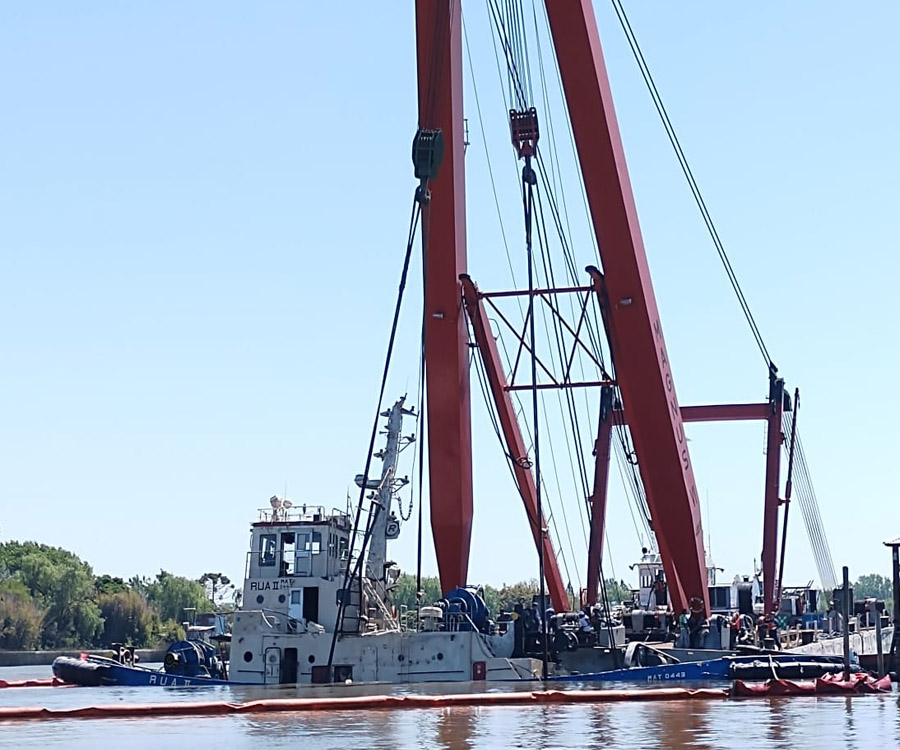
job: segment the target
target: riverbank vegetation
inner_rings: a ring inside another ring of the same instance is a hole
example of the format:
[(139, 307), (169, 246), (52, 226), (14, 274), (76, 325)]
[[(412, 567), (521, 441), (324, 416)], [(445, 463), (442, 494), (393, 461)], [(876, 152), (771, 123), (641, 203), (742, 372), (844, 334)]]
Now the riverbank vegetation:
[[(495, 615), (502, 611), (511, 611), (518, 602), (529, 607), (533, 599), (539, 592), (538, 579), (531, 579), (511, 584), (504, 584), (499, 588), (489, 585), (483, 586), (483, 597), (489, 611)], [(392, 603), (399, 608), (404, 606), (410, 609), (416, 609), (416, 579), (414, 575), (402, 574), (392, 592)], [(631, 600), (630, 588), (626, 582), (611, 578), (606, 580), (605, 585), (608, 601), (613, 605)], [(440, 582), (437, 577), (424, 576), (421, 580), (422, 602), (429, 604), (441, 598)], [(575, 609), (577, 605), (574, 592), (569, 592), (570, 608)]]
[[(11, 650), (78, 648), (104, 648), (116, 643), (124, 643), (138, 647), (156, 646), (184, 637), (183, 623), (187, 612), (230, 611), (239, 593), (229, 579), (220, 573), (205, 573), (197, 580), (174, 575), (162, 569), (154, 578), (135, 576), (128, 580), (107, 575), (95, 575), (90, 565), (70, 551), (32, 542), (0, 542), (0, 649)], [(483, 588), (485, 602), (492, 613), (511, 610), (518, 602), (529, 604), (538, 592), (537, 579), (496, 587), (488, 585)], [(877, 574), (862, 575), (854, 584), (855, 598), (875, 597), (886, 600), (886, 611), (892, 611), (891, 580)], [(392, 593), (393, 604), (399, 608), (416, 609), (416, 577), (404, 573)], [(604, 582), (610, 604), (630, 601), (631, 593), (626, 582), (609, 579)], [(441, 598), (439, 579), (427, 575), (421, 579), (422, 602), (429, 604)], [(570, 591), (570, 606), (576, 609), (575, 593)]]
[(146, 647), (183, 637), (182, 623), (186, 610), (209, 611), (214, 610), (208, 587), (201, 582), (173, 575), (163, 570), (152, 579), (136, 576), (128, 581), (107, 575), (95, 576), (90, 565), (70, 551), (32, 542), (0, 542), (0, 649), (16, 650), (107, 647), (114, 643), (126, 643), (139, 647)]

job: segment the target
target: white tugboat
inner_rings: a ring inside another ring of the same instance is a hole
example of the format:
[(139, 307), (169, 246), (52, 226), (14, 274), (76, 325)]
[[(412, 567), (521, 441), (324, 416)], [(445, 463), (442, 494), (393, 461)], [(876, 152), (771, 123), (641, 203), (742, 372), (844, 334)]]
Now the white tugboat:
[(396, 476), (397, 459), (403, 442), (401, 427), (405, 410), (402, 397), (387, 412), (387, 444), (376, 456), (384, 461), (380, 479), (370, 481), (368, 536), (362, 547), (366, 556), (363, 566), (351, 553), (353, 520), (347, 512), (297, 504), (275, 496), (251, 528), (251, 542), (243, 589), (243, 608), (234, 615), (229, 678), (238, 683), (268, 684), (372, 682), (393, 683), (451, 681), (534, 679), (540, 672), (540, 662), (530, 658), (513, 658), (515, 635), (510, 623), (494, 624), (478, 591), (460, 587), (432, 606), (420, 606), (417, 617), (401, 619), (390, 601), (390, 591), (400, 571), (387, 557), (387, 542), (399, 535), (399, 521), (391, 510), (393, 495), (407, 481)]

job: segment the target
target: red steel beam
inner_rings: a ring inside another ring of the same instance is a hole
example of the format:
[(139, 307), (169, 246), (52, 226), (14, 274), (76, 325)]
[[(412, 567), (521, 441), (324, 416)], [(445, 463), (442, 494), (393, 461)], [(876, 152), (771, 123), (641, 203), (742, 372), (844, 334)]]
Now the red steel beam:
[(543, 543), (545, 577), (550, 597), (555, 610), (560, 612), (569, 610), (568, 597), (549, 534), (539, 531), (547, 525), (543, 518), (538, 519), (536, 484), (531, 465), (508, 390), (496, 342), (492, 334), (483, 301), (475, 284), (467, 275), (461, 275), (464, 306), (471, 322), (475, 340), (481, 354), (490, 388), (497, 410), (500, 423), (518, 488), (524, 504), (536, 546)]
[(767, 403), (752, 403), (750, 404), (715, 405), (682, 406), (680, 410), (682, 421), (687, 422), (747, 421), (752, 420), (764, 421), (769, 419), (771, 414), (771, 405)]
[[(749, 404), (709, 405), (681, 406), (680, 410), (682, 421), (691, 423), (696, 422), (749, 421), (767, 421), (771, 418), (772, 408), (771, 403), (753, 403)], [(618, 423), (627, 424), (626, 416), (620, 410), (617, 415)]]
[(423, 209), (423, 237), (428, 242), (425, 258), (425, 342), (431, 523), (441, 584), (444, 593), (467, 582), (473, 508), (472, 462), (467, 334), (465, 318), (461, 310), (458, 276), (466, 271), (466, 242), (463, 116), (462, 32), (460, 0), (416, 0), (416, 22), (419, 116), (419, 128), (440, 129), (444, 137), (444, 157), (436, 178), (430, 182), (431, 200)]
[(561, 383), (539, 383), (535, 385), (530, 384), (512, 385), (505, 386), (507, 391), (560, 389), (604, 386), (614, 385), (614, 381), (608, 380), (600, 380), (596, 381), (565, 381)]
[(591, 515), (591, 524), (588, 557), (586, 604), (591, 605), (596, 603), (600, 588), (603, 584), (600, 574), (600, 570), (602, 558), (611, 446), (611, 437), (614, 414), (612, 403), (614, 392), (613, 388), (608, 386), (602, 388), (597, 440), (595, 444), (595, 465), (593, 489), (590, 499)]
[(482, 298), (486, 299), (508, 297), (534, 296), (542, 296), (550, 294), (556, 295), (570, 293), (587, 292), (591, 291), (591, 287), (585, 287), (578, 286), (574, 287), (546, 288), (535, 289), (532, 293), (527, 290), (512, 290), (492, 292), (480, 292)]
[(765, 483), (762, 560), (763, 576), (762, 585), (765, 614), (776, 614), (780, 608), (780, 602), (776, 602), (776, 568), (778, 549), (778, 514), (780, 502), (780, 466), (783, 437), (782, 423), (784, 400), (784, 381), (775, 377), (774, 372), (770, 376), (770, 398), (768, 422)]
[[(611, 343), (624, 405), (629, 422), (659, 546), (675, 607), (685, 607), (695, 598), (706, 612), (710, 611), (699, 496), (697, 490), (635, 206), (591, 0), (546, 0), (545, 4), (595, 231), (606, 277), (605, 288), (610, 304), (607, 313), (612, 333)], [(598, 271), (594, 276), (594, 286), (600, 292), (604, 282)]]

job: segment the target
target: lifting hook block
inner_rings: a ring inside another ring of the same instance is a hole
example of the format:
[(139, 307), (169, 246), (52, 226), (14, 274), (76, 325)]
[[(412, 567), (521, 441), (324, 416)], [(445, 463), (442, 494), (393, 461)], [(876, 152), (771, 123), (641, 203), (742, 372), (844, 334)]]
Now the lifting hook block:
[(539, 133), (537, 113), (535, 107), (524, 110), (510, 110), (509, 115), (512, 142), (517, 151), (519, 158), (529, 158), (535, 156)]
[(439, 129), (432, 130), (419, 128), (416, 133), (412, 146), (412, 157), (415, 177), (423, 182), (436, 178), (443, 157), (444, 147), (443, 132)]

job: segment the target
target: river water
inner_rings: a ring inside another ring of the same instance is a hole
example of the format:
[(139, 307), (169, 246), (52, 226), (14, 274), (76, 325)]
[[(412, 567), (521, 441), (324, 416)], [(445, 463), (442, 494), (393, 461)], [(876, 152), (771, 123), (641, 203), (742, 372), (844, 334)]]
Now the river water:
[[(74, 719), (0, 723), (0, 748), (91, 748), (124, 748), (128, 750), (179, 748), (222, 750), (232, 748), (316, 750), (335, 748), (623, 748), (634, 750), (646, 748), (846, 748), (851, 749), (900, 748), (900, 710), (897, 694), (885, 695), (647, 702), (566, 705), (458, 707), (453, 708), (198, 717), (115, 719)], [(238, 702), (263, 698), (310, 696), (310, 689), (283, 688), (269, 689), (234, 687), (171, 690), (140, 688), (0, 688), (0, 705), (62, 708), (139, 702), (220, 701)], [(0, 679), (13, 680), (49, 677), (50, 667), (0, 668)], [(429, 693), (451, 686), (428, 686)], [(319, 688), (320, 694), (332, 694), (329, 688)]]

